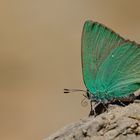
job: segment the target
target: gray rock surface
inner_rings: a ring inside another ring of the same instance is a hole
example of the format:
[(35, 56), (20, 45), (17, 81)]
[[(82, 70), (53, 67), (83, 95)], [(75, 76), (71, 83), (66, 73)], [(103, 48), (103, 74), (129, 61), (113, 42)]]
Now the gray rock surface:
[(140, 103), (133, 103), (125, 107), (122, 107), (114, 105), (110, 105), (109, 108), (108, 112), (106, 112), (96, 117), (93, 116), (89, 117), (83, 119), (78, 122), (71, 124), (59, 130), (58, 131), (47, 138), (43, 139), (46, 140), (140, 140)]

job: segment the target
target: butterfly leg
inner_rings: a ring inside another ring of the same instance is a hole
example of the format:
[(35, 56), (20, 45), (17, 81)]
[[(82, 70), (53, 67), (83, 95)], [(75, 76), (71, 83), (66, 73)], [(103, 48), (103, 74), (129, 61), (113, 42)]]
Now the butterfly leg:
[(122, 105), (124, 107), (127, 105), (125, 104), (120, 100), (117, 101), (121, 104), (119, 105)]
[(92, 105), (93, 101), (91, 99), (90, 102), (90, 111), (89, 116), (93, 116), (94, 114), (94, 117), (96, 113), (94, 108), (93, 107), (93, 103)]
[(105, 110), (104, 109), (104, 113), (106, 110), (108, 113), (108, 105), (104, 103), (102, 103), (103, 106)]
[(90, 101), (91, 109), (89, 115), (89, 116), (93, 116), (93, 114), (95, 118), (98, 114), (99, 113), (96, 113), (98, 105), (101, 103), (99, 102), (94, 104), (96, 105), (93, 107), (93, 101), (92, 100)]

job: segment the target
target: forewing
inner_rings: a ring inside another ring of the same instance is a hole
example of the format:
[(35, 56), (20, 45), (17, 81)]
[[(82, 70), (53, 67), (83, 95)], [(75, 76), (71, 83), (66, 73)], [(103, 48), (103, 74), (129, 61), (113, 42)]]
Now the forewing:
[(88, 90), (92, 93), (94, 93), (96, 90), (95, 80), (98, 72), (105, 59), (106, 59), (113, 49), (119, 46), (125, 42), (125, 40), (117, 34), (108, 28), (103, 25), (96, 22), (88, 21), (86, 21), (83, 29), (82, 38), (82, 46), (81, 50), (82, 60), (82, 66), (83, 76), (84, 82)]

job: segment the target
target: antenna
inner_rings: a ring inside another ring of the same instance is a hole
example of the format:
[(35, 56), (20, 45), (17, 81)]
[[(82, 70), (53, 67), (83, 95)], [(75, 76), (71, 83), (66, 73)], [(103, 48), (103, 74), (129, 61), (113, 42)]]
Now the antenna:
[(79, 91), (82, 92), (87, 93), (88, 91), (83, 90), (79, 89), (64, 89), (64, 93), (79, 92)]

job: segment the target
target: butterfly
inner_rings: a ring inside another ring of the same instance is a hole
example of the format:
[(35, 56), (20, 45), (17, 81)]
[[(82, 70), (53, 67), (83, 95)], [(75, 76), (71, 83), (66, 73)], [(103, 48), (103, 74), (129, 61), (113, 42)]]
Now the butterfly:
[[(94, 101), (96, 103), (96, 107), (102, 104), (106, 108), (107, 103), (113, 103), (117, 101), (118, 101), (123, 104), (123, 100), (133, 100), (135, 99), (135, 95), (133, 93), (140, 88), (140, 45), (133, 41), (127, 40), (122, 37), (121, 36), (102, 24), (88, 20), (88, 21), (85, 22), (83, 29), (81, 43), (81, 58), (82, 66), (83, 80), (85, 85), (87, 89), (87, 98), (90, 99), (91, 103)], [(65, 92), (69, 90), (67, 89), (66, 88)], [(95, 111), (94, 109), (94, 113), (95, 115)]]

